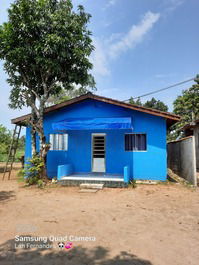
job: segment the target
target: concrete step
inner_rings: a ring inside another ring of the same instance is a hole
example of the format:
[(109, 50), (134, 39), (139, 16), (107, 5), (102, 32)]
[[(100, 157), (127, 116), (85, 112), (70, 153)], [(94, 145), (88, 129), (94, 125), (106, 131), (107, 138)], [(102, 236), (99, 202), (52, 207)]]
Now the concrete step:
[(90, 183), (81, 183), (79, 187), (81, 188), (79, 189), (95, 189), (99, 190), (103, 189), (104, 185), (104, 184)]
[(105, 186), (103, 187), (118, 188), (123, 188), (128, 187), (128, 184), (124, 183), (124, 181), (113, 181), (110, 179), (109, 181), (95, 180), (97, 181), (89, 180), (91, 181), (87, 180), (79, 180), (61, 179), (63, 180), (58, 180), (57, 184), (59, 185), (66, 186), (80, 186), (80, 184), (85, 183), (83, 184), (88, 183), (102, 184)]
[(159, 183), (159, 181), (151, 180), (136, 180), (136, 184), (145, 184), (154, 185)]

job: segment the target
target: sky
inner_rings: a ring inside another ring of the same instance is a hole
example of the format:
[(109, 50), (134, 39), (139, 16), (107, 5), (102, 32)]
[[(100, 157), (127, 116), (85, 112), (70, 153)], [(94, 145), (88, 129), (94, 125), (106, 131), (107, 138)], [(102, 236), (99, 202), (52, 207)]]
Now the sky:
[[(95, 50), (92, 54), (90, 59), (93, 64), (92, 74), (94, 75), (97, 89), (96, 94), (120, 100), (125, 100), (131, 97), (136, 97), (154, 90), (163, 88), (173, 84), (196, 76), (199, 72), (199, 35), (197, 29), (199, 25), (199, 19), (198, 14), (199, 4), (199, 0), (94, 0), (73, 0), (74, 8), (81, 3), (85, 8), (86, 12), (90, 13), (92, 17), (88, 27), (92, 32), (92, 37)], [(10, 88), (6, 81), (7, 76), (3, 69), (3, 63), (1, 60), (0, 65), (0, 123), (13, 130), (10, 119), (26, 114), (29, 110), (28, 109), (18, 110), (12, 110), (8, 108)], [(176, 97), (181, 94), (183, 89), (189, 88), (194, 82), (191, 82), (154, 95), (155, 98), (161, 100), (169, 106), (169, 110), (172, 111), (172, 104)], [(14, 0), (0, 0), (0, 25), (7, 20), (7, 10)], [(143, 102), (152, 98), (152, 96), (142, 98)]]

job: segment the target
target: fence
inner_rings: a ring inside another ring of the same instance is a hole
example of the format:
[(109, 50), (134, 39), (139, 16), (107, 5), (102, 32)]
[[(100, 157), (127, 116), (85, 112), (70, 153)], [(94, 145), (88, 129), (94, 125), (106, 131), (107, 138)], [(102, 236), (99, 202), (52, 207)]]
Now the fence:
[(197, 185), (196, 164), (195, 140), (195, 136), (190, 136), (179, 140), (168, 143), (167, 147), (168, 161), (168, 167), (174, 172), (181, 177), (185, 179), (189, 182), (195, 186)]

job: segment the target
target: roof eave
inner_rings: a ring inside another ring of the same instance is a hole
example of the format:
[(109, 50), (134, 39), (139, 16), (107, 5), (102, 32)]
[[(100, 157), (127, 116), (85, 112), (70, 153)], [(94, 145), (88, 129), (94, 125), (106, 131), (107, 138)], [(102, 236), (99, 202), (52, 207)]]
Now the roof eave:
[[(50, 113), (50, 112), (58, 110), (70, 105), (81, 102), (87, 99), (94, 99), (101, 102), (105, 102), (106, 103), (115, 105), (129, 109), (138, 111), (150, 114), (155, 116), (159, 116), (164, 118), (167, 119), (167, 126), (169, 126), (169, 127), (180, 120), (180, 116), (166, 112), (164, 112), (157, 110), (152, 109), (143, 107), (141, 106), (135, 105), (128, 103), (126, 103), (116, 100), (95, 95), (91, 93), (87, 93), (87, 94), (77, 97), (59, 104), (54, 105), (45, 109), (45, 113)], [(28, 114), (11, 120), (12, 124), (16, 124), (25, 126), (26, 121), (30, 116), (30, 114)]]

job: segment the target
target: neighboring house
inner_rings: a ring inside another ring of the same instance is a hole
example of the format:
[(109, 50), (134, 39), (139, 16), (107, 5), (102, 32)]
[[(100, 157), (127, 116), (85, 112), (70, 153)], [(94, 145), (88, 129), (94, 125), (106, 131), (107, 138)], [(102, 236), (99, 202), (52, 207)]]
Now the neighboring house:
[[(173, 114), (126, 103), (88, 93), (88, 94), (69, 100), (63, 103), (46, 108), (44, 120), (44, 130), (47, 141), (51, 144), (51, 148), (47, 155), (47, 172), (49, 178), (57, 176), (58, 165), (69, 165), (71, 173), (66, 172), (65, 175), (75, 174), (86, 178), (91, 173), (100, 173), (95, 176), (106, 176), (107, 179), (117, 177), (123, 178), (124, 172), (128, 179), (156, 180), (165, 181), (167, 176), (167, 163), (166, 136), (167, 128), (179, 120), (179, 116)], [(26, 136), (25, 159), (31, 158), (31, 127), (26, 127)], [(12, 120), (12, 124), (25, 125), (25, 121), (30, 115), (26, 115)]]
[(183, 130), (185, 134), (186, 138), (188, 136), (195, 136), (195, 146), (196, 162), (196, 167), (199, 172), (199, 119), (197, 120), (195, 120), (195, 121), (185, 125), (183, 128)]

